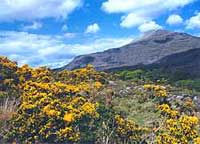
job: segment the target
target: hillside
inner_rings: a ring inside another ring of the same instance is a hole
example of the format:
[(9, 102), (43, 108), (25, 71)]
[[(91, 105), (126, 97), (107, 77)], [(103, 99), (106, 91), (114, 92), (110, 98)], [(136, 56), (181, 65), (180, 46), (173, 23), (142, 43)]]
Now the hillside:
[[(56, 143), (65, 144), (88, 144), (92, 143), (97, 144), (129, 144), (134, 143), (138, 144), (142, 143), (149, 144), (177, 143), (187, 144), (189, 143), (200, 144), (200, 124), (199, 126), (200, 112), (200, 93), (194, 89), (189, 89), (186, 87), (172, 85), (163, 80), (164, 76), (162, 73), (153, 72), (150, 74), (141, 70), (129, 71), (124, 71), (116, 73), (108, 73), (96, 71), (92, 65), (82, 68), (70, 71), (66, 70), (62, 71), (53, 71), (44, 67), (32, 68), (27, 65), (19, 67), (16, 62), (11, 61), (5, 57), (0, 57), (0, 143), (39, 143), (52, 144)], [(186, 57), (189, 55), (182, 54)]]
[(147, 67), (157, 66), (173, 70), (187, 71), (190, 75), (200, 75), (199, 71), (200, 67), (199, 59), (200, 60), (199, 54), (200, 44), (200, 38), (189, 35), (185, 33), (172, 32), (164, 30), (157, 30), (145, 34), (142, 38), (122, 47), (118, 48), (111, 49), (106, 51), (92, 54), (84, 55), (76, 57), (72, 62), (60, 69), (65, 69), (72, 70), (78, 68), (85, 67), (88, 63), (94, 65), (97, 70), (110, 71), (118, 69), (133, 69)]

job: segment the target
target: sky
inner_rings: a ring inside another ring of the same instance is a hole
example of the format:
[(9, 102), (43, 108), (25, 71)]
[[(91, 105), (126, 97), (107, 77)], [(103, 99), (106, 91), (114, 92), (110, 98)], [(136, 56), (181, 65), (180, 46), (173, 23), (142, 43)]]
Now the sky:
[(28, 64), (33, 67), (44, 66), (55, 68), (63, 66), (72, 60), (75, 56), (97, 52), (122, 46), (129, 43), (135, 39), (143, 35), (147, 32), (152, 30), (163, 29), (179, 32), (185, 32), (195, 36), (200, 36), (200, 0), (117, 0), (0, 0), (0, 55), (6, 56), (12, 60), (17, 61), (19, 65)]

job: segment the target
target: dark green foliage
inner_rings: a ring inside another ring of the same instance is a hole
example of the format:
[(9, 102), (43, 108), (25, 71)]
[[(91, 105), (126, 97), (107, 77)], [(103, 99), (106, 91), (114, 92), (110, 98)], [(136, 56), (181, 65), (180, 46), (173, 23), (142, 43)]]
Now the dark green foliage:
[(183, 88), (194, 89), (198, 91), (200, 91), (200, 79), (193, 80), (189, 79), (187, 80), (182, 80), (178, 81), (175, 83), (177, 87), (178, 86)]
[(200, 79), (198, 78), (194, 78), (191, 76), (183, 72), (177, 71), (173, 72), (165, 71), (160, 69), (144, 70), (139, 69), (137, 70), (126, 70), (118, 72), (117, 73), (120, 79), (125, 80), (131, 80), (136, 82), (140, 82), (149, 83), (149, 82), (165, 84), (170, 84), (179, 87), (193, 90), (200, 91)]
[(137, 70), (126, 70), (118, 72), (117, 73), (121, 79), (126, 80), (133, 80), (137, 82), (141, 81), (150, 82), (150, 81), (155, 82), (162, 82), (162, 83), (166, 82), (169, 77), (168, 78), (167, 74), (163, 73), (163, 71), (158, 69), (149, 70), (145, 70), (139, 69)]

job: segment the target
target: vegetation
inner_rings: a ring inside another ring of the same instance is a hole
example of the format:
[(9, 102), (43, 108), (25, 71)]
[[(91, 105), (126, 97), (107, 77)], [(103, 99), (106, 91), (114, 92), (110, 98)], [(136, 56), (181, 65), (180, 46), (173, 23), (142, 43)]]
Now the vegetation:
[(176, 85), (183, 88), (193, 89), (197, 91), (200, 91), (200, 79), (196, 79), (192, 80), (193, 79), (188, 79), (186, 80), (181, 80), (176, 82), (175, 85)]
[[(193, 98), (194, 91), (188, 90), (190, 84), (192, 89), (198, 90), (198, 82), (194, 83), (190, 81), (179, 81), (172, 85), (168, 82), (164, 75), (159, 74), (155, 75), (151, 72), (146, 72), (142, 70), (120, 72), (116, 74), (111, 74), (95, 71), (92, 65), (88, 65), (87, 67), (72, 71), (63, 70), (65, 71), (56, 72), (44, 67), (36, 68), (32, 68), (27, 65), (19, 67), (16, 63), (11, 61), (5, 57), (0, 57), (0, 143), (64, 143), (68, 144), (73, 143), (103, 143), (108, 144), (149, 143), (166, 144), (171, 143), (175, 144), (200, 143), (199, 120), (199, 112), (196, 104)], [(195, 96), (199, 96), (199, 92), (195, 92)]]
[(145, 70), (140, 69), (136, 70), (126, 70), (120, 71), (116, 73), (120, 79), (124, 80), (128, 80), (144, 82), (144, 81), (147, 82), (147, 81), (157, 83), (162, 83), (169, 84), (175, 86), (192, 90), (195, 90), (200, 92), (200, 79), (195, 77), (193, 77), (183, 72), (181, 72), (177, 71), (172, 73), (172, 72), (161, 70), (163, 69), (159, 69)]

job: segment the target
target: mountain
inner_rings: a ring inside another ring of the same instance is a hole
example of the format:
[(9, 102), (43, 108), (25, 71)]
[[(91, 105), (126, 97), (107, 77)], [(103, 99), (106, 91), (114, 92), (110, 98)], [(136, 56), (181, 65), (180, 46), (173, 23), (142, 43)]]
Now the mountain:
[(185, 33), (173, 32), (165, 30), (157, 30), (153, 31), (147, 33), (140, 39), (134, 41), (126, 45), (119, 48), (115, 48), (104, 51), (86, 55), (82, 55), (77, 57), (71, 62), (67, 65), (61, 69), (66, 69), (70, 70), (75, 69), (86, 66), (88, 64), (94, 65), (97, 70), (110, 71), (118, 69), (132, 68), (131, 69), (147, 67), (161, 67), (166, 68), (171, 70), (175, 70), (177, 69), (183, 71), (187, 71), (192, 74), (200, 74), (200, 38)]

